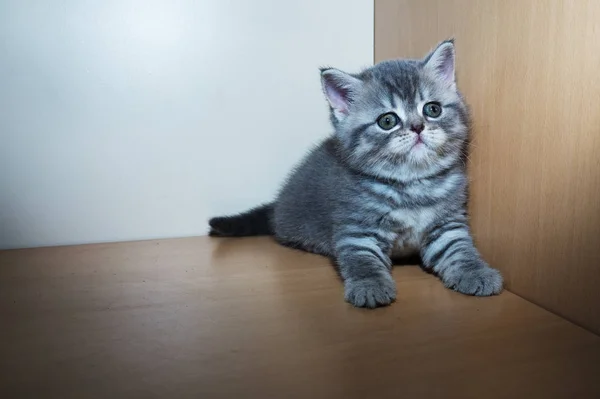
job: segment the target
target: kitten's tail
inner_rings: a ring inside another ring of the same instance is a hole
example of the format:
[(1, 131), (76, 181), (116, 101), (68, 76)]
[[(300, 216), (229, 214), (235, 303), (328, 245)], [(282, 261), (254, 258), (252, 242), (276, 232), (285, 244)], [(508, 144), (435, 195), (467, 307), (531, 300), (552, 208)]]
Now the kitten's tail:
[(273, 212), (273, 203), (254, 208), (246, 212), (235, 215), (222, 217), (214, 217), (209, 220), (210, 230), (208, 235), (219, 237), (237, 237), (248, 236), (273, 235), (273, 231), (271, 223)]

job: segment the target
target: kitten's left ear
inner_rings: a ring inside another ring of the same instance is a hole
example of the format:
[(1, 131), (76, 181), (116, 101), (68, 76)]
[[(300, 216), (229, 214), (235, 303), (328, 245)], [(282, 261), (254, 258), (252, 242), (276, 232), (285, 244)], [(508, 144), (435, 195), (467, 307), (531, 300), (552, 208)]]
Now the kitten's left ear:
[(349, 109), (354, 97), (361, 87), (362, 82), (358, 78), (334, 68), (321, 68), (321, 79), (323, 90), (331, 108), (333, 115), (338, 122), (342, 120), (349, 114)]
[(455, 55), (454, 40), (450, 39), (439, 44), (423, 61), (424, 69), (429, 70), (432, 75), (447, 86), (451, 86), (455, 85)]

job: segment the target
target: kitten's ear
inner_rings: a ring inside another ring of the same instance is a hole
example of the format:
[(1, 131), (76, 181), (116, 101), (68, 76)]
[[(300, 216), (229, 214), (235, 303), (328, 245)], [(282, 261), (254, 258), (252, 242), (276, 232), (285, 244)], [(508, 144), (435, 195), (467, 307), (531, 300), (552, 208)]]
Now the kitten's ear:
[(350, 103), (352, 102), (354, 96), (358, 91), (362, 84), (361, 80), (351, 75), (334, 68), (323, 68), (321, 71), (321, 80), (323, 91), (331, 107), (333, 114), (337, 121), (340, 121), (348, 115)]
[(424, 69), (429, 70), (432, 75), (437, 79), (448, 86), (452, 86), (455, 85), (455, 54), (454, 41), (452, 38), (451, 40), (447, 40), (439, 44), (423, 61)]

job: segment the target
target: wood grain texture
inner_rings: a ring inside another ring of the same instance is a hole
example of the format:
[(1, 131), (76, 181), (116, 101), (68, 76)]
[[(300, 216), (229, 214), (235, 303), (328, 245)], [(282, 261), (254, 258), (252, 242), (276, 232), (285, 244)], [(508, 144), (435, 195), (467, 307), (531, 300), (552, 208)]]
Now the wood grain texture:
[(470, 166), (472, 223), (477, 244), (488, 261), (502, 270), (511, 291), (600, 334), (600, 128), (600, 50), (600, 2), (592, 0), (438, 0), (376, 0), (375, 61), (398, 57), (421, 57), (438, 42), (451, 36), (456, 39), (459, 86), (471, 106), (474, 119), (473, 144)]
[(508, 292), (493, 298), (467, 297), (443, 288), (441, 282), (415, 267), (399, 267), (393, 272), (399, 288), (398, 301), (393, 306), (373, 311), (355, 309), (342, 301), (342, 286), (327, 259), (278, 246), (267, 238), (231, 240), (187, 239), (10, 251), (0, 252), (0, 397), (5, 398), (336, 398), (552, 398), (599, 398), (600, 338)]

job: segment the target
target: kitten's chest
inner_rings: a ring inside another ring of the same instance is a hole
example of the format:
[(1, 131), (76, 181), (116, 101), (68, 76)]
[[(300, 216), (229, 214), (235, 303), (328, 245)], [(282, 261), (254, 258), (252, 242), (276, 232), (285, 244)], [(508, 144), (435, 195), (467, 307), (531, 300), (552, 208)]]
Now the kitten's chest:
[(420, 245), (427, 230), (435, 220), (436, 212), (434, 208), (430, 207), (425, 208), (409, 209), (400, 209), (392, 211), (388, 216), (390, 224), (390, 228), (397, 234), (392, 253), (393, 256), (408, 256), (413, 254), (418, 251)]

